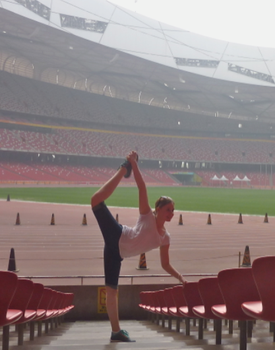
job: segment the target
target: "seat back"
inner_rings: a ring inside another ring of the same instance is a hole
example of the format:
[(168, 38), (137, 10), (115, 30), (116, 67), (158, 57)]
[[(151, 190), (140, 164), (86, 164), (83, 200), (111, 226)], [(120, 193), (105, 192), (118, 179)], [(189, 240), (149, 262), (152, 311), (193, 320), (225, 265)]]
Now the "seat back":
[(206, 318), (215, 319), (217, 318), (212, 312), (211, 308), (213, 305), (224, 304), (224, 300), (222, 295), (217, 277), (211, 277), (207, 278), (204, 278), (198, 281), (199, 291), (205, 310), (205, 316)]
[(177, 285), (172, 288), (172, 295), (174, 302), (174, 304), (177, 308), (188, 305), (186, 303), (186, 301), (183, 292), (183, 286), (181, 285)]
[(165, 288), (164, 291), (164, 297), (165, 303), (168, 308), (170, 307), (174, 307), (175, 305), (175, 304), (172, 294), (172, 288)]
[(58, 301), (59, 297), (59, 296), (57, 291), (52, 289), (51, 292), (52, 290), (52, 298), (50, 304), (48, 308), (48, 310), (56, 310), (56, 305)]
[(252, 271), (259, 293), (263, 308), (263, 317), (270, 319), (274, 319), (275, 311), (274, 295), (275, 285), (275, 256), (266, 256), (255, 259), (252, 265)]
[(10, 308), (13, 309), (17, 309), (23, 311), (23, 315), (26, 310), (33, 293), (33, 288), (34, 284), (31, 280), (25, 279), (18, 279), (17, 283), (17, 287), (13, 297), (10, 304)]
[(32, 296), (30, 300), (28, 305), (28, 309), (33, 310), (37, 310), (39, 305), (42, 298), (43, 292), (44, 292), (44, 288), (43, 284), (38, 283), (34, 283), (33, 286), (33, 291)]
[(57, 297), (54, 305), (54, 309), (56, 310), (60, 310), (62, 307), (64, 295), (64, 293), (57, 291)]
[(41, 309), (48, 310), (50, 306), (53, 297), (53, 293), (51, 289), (46, 287), (45, 286), (43, 293), (43, 294), (38, 307)]
[(74, 293), (66, 293), (66, 302), (65, 307), (71, 307), (75, 305), (73, 305), (74, 297)]
[(62, 308), (65, 312), (66, 309), (68, 311), (74, 308), (73, 301), (74, 297), (74, 293), (63, 293), (63, 301)]
[(150, 291), (143, 291), (141, 292), (140, 293), (140, 301), (141, 299), (140, 307), (145, 308), (150, 308), (148, 307), (152, 306), (152, 301), (151, 296), (152, 292)]
[(241, 306), (243, 302), (250, 301), (259, 301), (260, 297), (254, 280), (252, 272), (252, 268), (234, 268), (220, 271), (218, 275), (218, 280), (219, 284), (227, 311), (227, 318), (237, 320), (248, 320), (251, 318), (245, 314), (242, 310)]
[(184, 289), (183, 287), (183, 292), (186, 302), (186, 304), (188, 308), (188, 317), (193, 317), (197, 318), (197, 315), (194, 314), (192, 309), (193, 309), (194, 306), (201, 305), (203, 304), (199, 291), (198, 284), (198, 282), (188, 282), (189, 283), (186, 283)]
[(18, 278), (16, 274), (12, 272), (4, 271), (0, 271), (0, 326), (4, 324), (6, 319), (7, 310), (9, 309), (11, 301), (16, 291)]
[(149, 307), (149, 311), (154, 313), (157, 310), (155, 310), (157, 305), (157, 301), (155, 295), (155, 291), (149, 291), (147, 297)]
[(140, 297), (140, 301), (139, 306), (143, 308), (145, 308), (147, 304), (146, 293), (146, 291), (141, 291), (139, 295)]
[(158, 290), (154, 292), (154, 297), (156, 302), (155, 306), (157, 314), (158, 313), (162, 313), (162, 308), (166, 306), (164, 298), (164, 290)]

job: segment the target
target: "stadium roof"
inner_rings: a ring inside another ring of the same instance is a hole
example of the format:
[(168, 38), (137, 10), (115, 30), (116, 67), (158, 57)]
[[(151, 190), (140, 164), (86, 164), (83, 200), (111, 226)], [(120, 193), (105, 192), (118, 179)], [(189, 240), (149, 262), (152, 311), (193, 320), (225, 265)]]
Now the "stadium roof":
[[(272, 75), (262, 74), (263, 85), (257, 85), (222, 79), (213, 78), (186, 70), (176, 68), (137, 56), (118, 49), (95, 42), (60, 29), (52, 25), (50, 26), (35, 20), (1, 8), (0, 13), (0, 69), (12, 73), (68, 87), (146, 104), (156, 105), (160, 107), (180, 110), (191, 113), (243, 120), (256, 120), (275, 123), (275, 86)], [(256, 74), (256, 71), (248, 70), (248, 74)], [(264, 79), (269, 79), (265, 85)], [(197, 64), (203, 63), (198, 59)]]

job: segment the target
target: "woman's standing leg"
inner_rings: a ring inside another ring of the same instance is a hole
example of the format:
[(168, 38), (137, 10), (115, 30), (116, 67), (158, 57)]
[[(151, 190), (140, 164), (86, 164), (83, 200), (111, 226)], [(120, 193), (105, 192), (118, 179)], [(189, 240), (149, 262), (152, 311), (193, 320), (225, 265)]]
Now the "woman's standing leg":
[[(120, 167), (119, 169), (110, 180), (109, 180), (92, 196), (91, 200), (91, 204), (92, 208), (103, 202), (108, 198), (109, 198), (119, 184), (126, 172), (126, 168)], [(119, 321), (118, 309), (117, 294), (117, 289), (112, 288), (106, 285), (106, 305), (108, 314), (113, 332), (117, 332), (120, 330)]]
[[(105, 267), (105, 271), (108, 270), (106, 283), (106, 305), (109, 319), (111, 324), (112, 330), (111, 341), (121, 341), (125, 342), (134, 341), (129, 338), (128, 332), (121, 331), (119, 322), (118, 301), (118, 296), (117, 281), (112, 283), (111, 281), (108, 286), (108, 280), (111, 275), (118, 279), (119, 275), (120, 265), (120, 256), (118, 251), (114, 254), (118, 257), (112, 262), (109, 258), (112, 254), (110, 250), (106, 246), (105, 234), (103, 232), (108, 232), (107, 236), (112, 236), (109, 234), (114, 234), (113, 229), (117, 230), (116, 225), (114, 227), (112, 221), (113, 217), (110, 222), (105, 220), (103, 227), (100, 225), (104, 238), (105, 242), (104, 261)], [(99, 210), (98, 208), (103, 206), (106, 208), (105, 204), (103, 202), (108, 198), (109, 198), (119, 184), (122, 179), (128, 171), (124, 166), (121, 166), (112, 178), (108, 181), (92, 196), (91, 201), (91, 206), (98, 220), (98, 215), (95, 213)], [(102, 224), (102, 220), (100, 220), (99, 224)], [(113, 242), (110, 242), (112, 247)]]
[(118, 297), (117, 299), (118, 294), (118, 290), (110, 287), (106, 285), (106, 305), (109, 319), (111, 324), (112, 332), (116, 332), (120, 331), (119, 317), (118, 308)]

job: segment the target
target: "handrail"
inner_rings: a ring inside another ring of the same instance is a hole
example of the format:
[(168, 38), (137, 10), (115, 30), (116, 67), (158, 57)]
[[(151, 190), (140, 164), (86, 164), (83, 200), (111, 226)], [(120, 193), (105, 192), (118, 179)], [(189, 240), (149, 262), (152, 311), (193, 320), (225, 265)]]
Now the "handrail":
[[(84, 278), (85, 279), (101, 279), (105, 278), (105, 275), (68, 275), (66, 276), (62, 275), (60, 276), (20, 276), (18, 277), (29, 279), (31, 280), (36, 279), (80, 279), (81, 281), (81, 285), (83, 285)], [(121, 275), (120, 278), (131, 279), (131, 285), (133, 285), (134, 279), (137, 278), (156, 278), (163, 277), (167, 278), (173, 277), (169, 274), (140, 274), (138, 275)], [(217, 276), (217, 273), (185, 273), (187, 274), (182, 274), (183, 277), (206, 277)]]

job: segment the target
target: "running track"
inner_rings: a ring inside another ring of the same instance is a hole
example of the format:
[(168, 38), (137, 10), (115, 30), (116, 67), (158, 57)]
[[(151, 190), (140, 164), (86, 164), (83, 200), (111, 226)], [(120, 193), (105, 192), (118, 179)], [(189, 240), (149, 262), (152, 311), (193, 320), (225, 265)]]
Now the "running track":
[[(103, 242), (99, 229), (89, 206), (51, 204), (0, 200), (0, 270), (7, 270), (11, 247), (15, 249), (16, 264), (19, 271), (18, 276), (103, 275), (103, 262), (102, 258)], [(170, 259), (175, 268), (183, 273), (216, 273), (222, 269), (238, 266), (239, 252), (244, 253), (245, 246), (249, 245), (251, 261), (260, 255), (275, 255), (275, 217), (270, 217), (268, 223), (264, 223), (264, 216), (242, 216), (243, 224), (238, 224), (239, 215), (211, 214), (212, 225), (207, 225), (208, 213), (175, 212), (173, 220), (166, 225), (171, 235)], [(158, 249), (145, 254), (148, 271), (140, 271), (136, 269), (139, 263), (139, 257), (125, 259), (122, 265), (121, 275), (158, 274), (166, 273), (160, 267)], [(111, 208), (112, 214), (117, 215), (120, 223), (133, 226), (138, 214), (137, 209)], [(82, 226), (83, 214), (87, 216), (87, 226)], [(19, 213), (21, 224), (15, 225), (17, 213)], [(52, 214), (54, 214), (55, 225), (50, 225)], [(179, 225), (179, 217), (182, 213), (183, 225)], [(188, 279), (195, 280), (199, 277), (193, 277)], [(171, 283), (176, 283), (176, 280), (171, 279)]]

